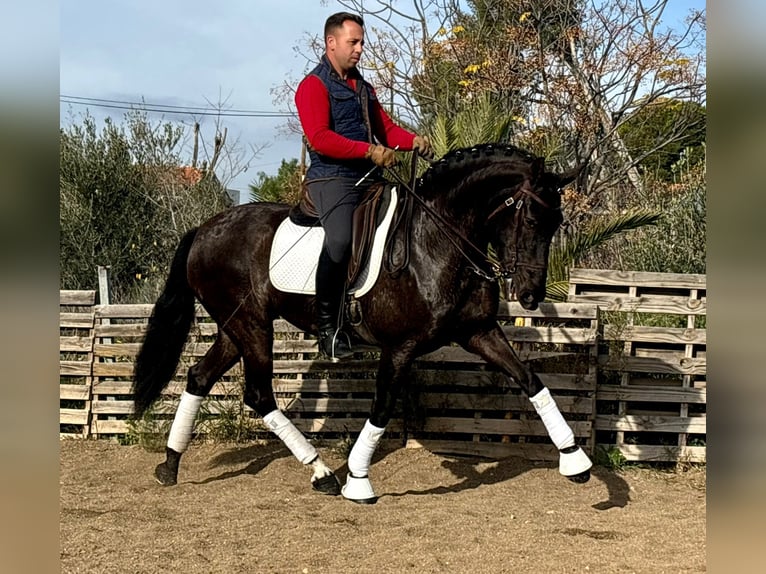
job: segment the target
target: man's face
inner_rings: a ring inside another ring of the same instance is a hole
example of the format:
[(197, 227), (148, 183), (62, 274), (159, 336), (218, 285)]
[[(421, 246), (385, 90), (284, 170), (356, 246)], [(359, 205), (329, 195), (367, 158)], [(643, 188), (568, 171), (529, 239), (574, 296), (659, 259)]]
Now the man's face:
[(328, 56), (340, 73), (344, 74), (353, 68), (358, 64), (362, 52), (364, 41), (364, 29), (358, 24), (350, 20), (346, 20), (341, 28), (327, 38), (327, 46)]

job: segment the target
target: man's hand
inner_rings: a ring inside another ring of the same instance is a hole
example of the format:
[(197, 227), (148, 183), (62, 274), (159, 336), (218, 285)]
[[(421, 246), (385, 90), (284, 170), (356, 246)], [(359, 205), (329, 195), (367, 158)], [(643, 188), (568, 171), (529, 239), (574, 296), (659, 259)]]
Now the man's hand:
[(415, 136), (412, 146), (414, 151), (415, 149), (421, 157), (428, 159), (433, 159), (434, 153), (429, 140), (427, 136)]
[(367, 153), (365, 154), (365, 158), (370, 159), (378, 166), (388, 168), (393, 166), (398, 162), (394, 150), (381, 145), (371, 144), (368, 149)]

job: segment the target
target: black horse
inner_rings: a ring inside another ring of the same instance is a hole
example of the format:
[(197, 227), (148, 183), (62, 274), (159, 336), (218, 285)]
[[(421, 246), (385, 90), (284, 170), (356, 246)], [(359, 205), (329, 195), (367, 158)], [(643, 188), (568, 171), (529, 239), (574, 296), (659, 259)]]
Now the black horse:
[(194, 316), (195, 296), (219, 326), (217, 338), (205, 356), (188, 370), (188, 382), (170, 432), (165, 460), (155, 471), (156, 480), (165, 485), (176, 484), (180, 457), (187, 447), (199, 405), (216, 381), (242, 357), (245, 377), (244, 400), (284, 442), (299, 461), (313, 468), (312, 483), (315, 489), (363, 503), (377, 500), (367, 475), (374, 450), (390, 418), (412, 361), (417, 357), (454, 341), (499, 368), (528, 394), (560, 453), (560, 472), (576, 482), (588, 481), (591, 464), (540, 379), (517, 357), (497, 322), (500, 277), (511, 278), (512, 290), (524, 308), (533, 310), (544, 297), (550, 241), (562, 221), (561, 190), (577, 173), (561, 175), (546, 171), (544, 159), (507, 144), (485, 144), (451, 152), (430, 166), (412, 189), (403, 192), (410, 215), (391, 232), (386, 250), (401, 262), (395, 272), (383, 270), (373, 288), (358, 300), (364, 322), (355, 328), (355, 338), (381, 348), (375, 398), (368, 419), (348, 457), (349, 473), (344, 488), (313, 447), (278, 408), (272, 390), (273, 321), (280, 316), (304, 331), (316, 333), (314, 297), (277, 291), (269, 280), (269, 255), (274, 233), (291, 208), (284, 204), (254, 203), (227, 210), (186, 234), (177, 248), (165, 288), (155, 305), (136, 363), (134, 383), (135, 416), (140, 417), (167, 385), (175, 371)]

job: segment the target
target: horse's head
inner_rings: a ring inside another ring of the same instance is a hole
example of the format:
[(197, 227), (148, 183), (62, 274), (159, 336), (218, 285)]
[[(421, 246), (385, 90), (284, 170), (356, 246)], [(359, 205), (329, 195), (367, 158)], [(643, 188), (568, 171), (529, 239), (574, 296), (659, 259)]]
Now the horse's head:
[(561, 189), (576, 178), (577, 169), (564, 175), (545, 171), (544, 158), (535, 158), (529, 162), (528, 169), (522, 170), (521, 182), (496, 194), (487, 220), (489, 237), (500, 263), (502, 276), (511, 280), (511, 292), (525, 309), (534, 310), (545, 297), (549, 249), (553, 236), (563, 220), (561, 209)]
[(450, 152), (428, 170), (421, 179), (421, 191), (434, 209), (447, 215), (447, 220), (439, 220), (446, 227), (454, 227), (452, 235), (457, 236), (461, 233), (466, 246), (472, 246), (463, 253), (468, 261), (478, 251), (491, 244), (499, 261), (499, 273), (512, 281), (512, 291), (525, 309), (534, 310), (545, 297), (549, 248), (553, 237), (563, 219), (561, 208), (561, 189), (575, 178), (579, 170), (561, 175), (546, 171), (544, 159), (511, 145), (503, 144), (484, 144)]

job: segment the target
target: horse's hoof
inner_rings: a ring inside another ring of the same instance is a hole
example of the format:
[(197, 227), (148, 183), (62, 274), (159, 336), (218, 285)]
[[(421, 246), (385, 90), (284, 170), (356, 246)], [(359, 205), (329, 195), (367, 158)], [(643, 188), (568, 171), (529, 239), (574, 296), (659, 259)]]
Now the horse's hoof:
[(590, 470), (592, 463), (587, 455), (580, 446), (573, 446), (560, 451), (560, 457), (559, 470), (561, 474), (574, 482), (579, 483), (587, 482), (590, 476)]
[(357, 504), (370, 505), (374, 504), (378, 501), (378, 497), (371, 497), (373, 498), (361, 499), (347, 499)]
[(155, 468), (155, 478), (160, 485), (167, 486), (177, 485), (177, 473), (168, 468), (167, 464), (163, 462)]
[(312, 488), (317, 491), (323, 494), (335, 496), (341, 494), (341, 484), (334, 473), (312, 481)]
[(582, 472), (575, 475), (569, 476), (567, 478), (574, 483), (583, 484), (589, 481), (590, 477), (590, 469)]
[(346, 483), (341, 491), (344, 498), (358, 504), (375, 504), (378, 499), (374, 492), (370, 482), (367, 476), (359, 478), (348, 474)]

